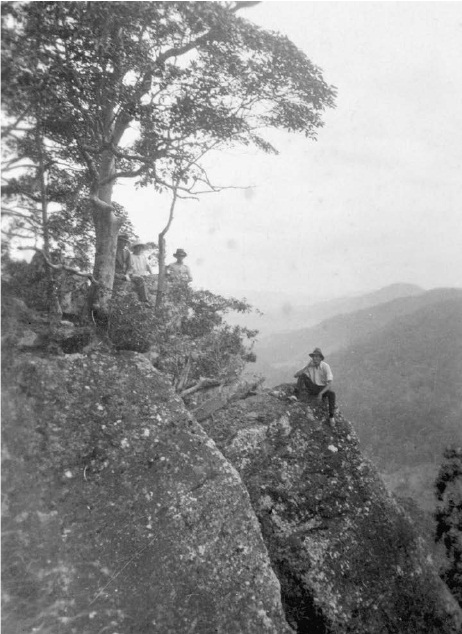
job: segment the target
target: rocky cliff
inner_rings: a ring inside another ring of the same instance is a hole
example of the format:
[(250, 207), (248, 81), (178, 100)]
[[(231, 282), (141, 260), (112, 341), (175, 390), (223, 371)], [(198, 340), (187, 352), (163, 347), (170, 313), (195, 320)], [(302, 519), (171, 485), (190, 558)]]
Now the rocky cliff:
[(375, 469), (360, 453), (357, 438), (351, 424), (338, 414), (336, 428), (330, 429), (323, 406), (316, 401), (305, 403), (290, 400), (292, 386), (282, 386), (277, 390), (264, 393), (236, 402), (201, 423), (239, 472), (249, 492), (275, 570), (281, 582), (283, 601), (289, 623), (299, 632), (350, 632), (366, 634), (396, 632), (402, 634), (457, 632), (461, 626), (461, 613), (446, 587), (437, 576), (423, 541), (415, 532), (408, 516), (389, 494)]
[(404, 512), (388, 494), (372, 466), (362, 458), (351, 425), (340, 416), (336, 430), (328, 428), (321, 406), (290, 401), (291, 387), (236, 400), (205, 417), (201, 424), (189, 413), (164, 376), (154, 369), (142, 354), (97, 352), (51, 356), (46, 352), (18, 350), (9, 339), (5, 352), (3, 388), (3, 624), (6, 632), (157, 634), (182, 633), (216, 634), (310, 632), (347, 633), (457, 633), (461, 626), (461, 615)]
[(279, 584), (275, 576), (246, 490), (238, 474), (175, 396), (166, 380), (139, 353), (75, 355), (49, 358), (25, 353), (4, 369), (3, 510), (3, 619), (4, 631), (12, 634), (36, 631), (54, 633), (185, 633), (290, 632), (282, 611)]

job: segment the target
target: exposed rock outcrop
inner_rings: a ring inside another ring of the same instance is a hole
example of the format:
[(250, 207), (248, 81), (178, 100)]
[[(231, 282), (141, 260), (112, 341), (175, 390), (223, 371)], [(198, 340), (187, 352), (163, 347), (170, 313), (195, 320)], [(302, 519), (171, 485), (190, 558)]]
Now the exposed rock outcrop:
[(51, 357), (23, 353), (10, 357), (3, 384), (4, 407), (3, 412), (3, 558), (3, 631), (15, 634), (34, 631), (87, 634), (106, 632), (125, 634), (182, 634), (285, 633), (290, 631), (282, 611), (279, 583), (274, 575), (249, 498), (239, 476), (184, 407), (167, 382), (143, 356), (135, 353), (74, 355)]
[(202, 427), (194, 420), (166, 379), (142, 354), (93, 352), (55, 356), (17, 344), (27, 329), (38, 330), (21, 306), (14, 327), (6, 333), (3, 390), (3, 628), (11, 634), (36, 631), (66, 634), (94, 634), (107, 631), (122, 634), (261, 634), (288, 634), (293, 629), (301, 633), (358, 634), (457, 634), (460, 630), (462, 613), (437, 574), (406, 514), (388, 493), (374, 468), (362, 457), (351, 425), (340, 415), (334, 431), (328, 426), (322, 404), (290, 402), (291, 387), (249, 395), (249, 390), (220, 393), (219, 408), (200, 403)]
[(54, 354), (71, 354), (77, 352), (87, 351), (94, 338), (93, 329), (87, 325), (77, 325), (67, 320), (57, 321), (51, 327), (49, 315), (44, 312), (38, 312), (27, 307), (24, 302), (4, 292), (2, 296), (2, 339), (3, 357), (13, 358), (17, 351), (23, 351), (48, 352)]
[(239, 472), (248, 490), (276, 571), (280, 579), (289, 623), (300, 632), (378, 634), (395, 632), (401, 634), (437, 634), (461, 632), (461, 612), (452, 596), (437, 575), (422, 540), (417, 536), (407, 515), (389, 494), (373, 466), (362, 457), (351, 424), (339, 415), (335, 429), (330, 429), (323, 406), (315, 400), (308, 404), (290, 401), (291, 387), (283, 386), (277, 391), (268, 392), (233, 403), (204, 421), (202, 425)]

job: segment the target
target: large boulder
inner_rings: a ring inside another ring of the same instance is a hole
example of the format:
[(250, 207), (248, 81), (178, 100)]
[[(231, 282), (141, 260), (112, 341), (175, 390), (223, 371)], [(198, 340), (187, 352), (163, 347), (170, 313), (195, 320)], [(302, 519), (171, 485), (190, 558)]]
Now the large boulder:
[(339, 414), (335, 429), (330, 428), (324, 406), (316, 401), (302, 403), (290, 399), (291, 387), (285, 386), (230, 404), (203, 421), (202, 425), (239, 472), (250, 494), (274, 567), (280, 579), (288, 622), (300, 633), (409, 634), (454, 634), (461, 631), (462, 618), (460, 609), (437, 574), (423, 541), (416, 533), (408, 516), (387, 491), (375, 468), (362, 457), (352, 425)]
[(9, 634), (28, 632), (158, 634), (197, 632), (202, 634), (265, 633), (284, 634), (290, 631), (282, 610), (279, 582), (274, 574), (247, 492), (237, 473), (187, 411), (166, 380), (142, 355), (130, 352), (113, 355), (98, 353), (53, 357), (25, 352), (10, 356), (3, 383), (3, 626)]

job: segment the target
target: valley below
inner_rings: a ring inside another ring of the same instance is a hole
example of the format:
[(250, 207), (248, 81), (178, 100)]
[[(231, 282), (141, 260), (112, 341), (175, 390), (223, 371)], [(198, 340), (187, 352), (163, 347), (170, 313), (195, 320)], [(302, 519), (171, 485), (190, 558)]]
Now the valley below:
[[(248, 366), (248, 374), (264, 376), (267, 387), (294, 382), (293, 374), (307, 363), (309, 352), (315, 347), (320, 346), (333, 371), (339, 407), (346, 417), (354, 422), (364, 453), (376, 464), (390, 489), (401, 497), (409, 497), (426, 512), (433, 512), (435, 504), (434, 483), (446, 446), (462, 444), (462, 289), (444, 288), (426, 291), (410, 285), (396, 284), (364, 296), (326, 303), (326, 319), (320, 319), (324, 304), (311, 307), (311, 315), (318, 315), (319, 322), (305, 328), (267, 334), (260, 337), (255, 348), (257, 362)], [(336, 306), (340, 313), (328, 314)]]

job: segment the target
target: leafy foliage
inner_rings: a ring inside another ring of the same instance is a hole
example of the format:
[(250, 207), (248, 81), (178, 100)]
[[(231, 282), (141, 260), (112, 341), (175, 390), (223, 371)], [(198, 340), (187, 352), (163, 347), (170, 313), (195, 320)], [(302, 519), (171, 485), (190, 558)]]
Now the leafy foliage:
[(141, 185), (152, 184), (160, 190), (179, 182), (187, 193), (214, 190), (200, 162), (206, 152), (232, 144), (254, 144), (265, 151), (274, 150), (262, 136), (263, 128), (274, 127), (303, 133), (312, 139), (323, 124), (321, 117), (323, 110), (334, 105), (335, 89), (325, 84), (320, 70), (285, 37), (262, 30), (236, 15), (242, 3), (198, 2), (51, 2), (3, 3), (3, 99), (14, 161), (25, 156), (18, 146), (29, 139), (39, 125), (50, 163), (77, 170), (84, 182), (80, 192), (91, 201), (96, 233), (95, 277), (106, 287), (113, 287), (115, 239), (121, 224), (114, 214), (111, 191), (117, 178), (132, 177)]
[(224, 322), (224, 317), (229, 311), (246, 312), (252, 308), (245, 302), (234, 298), (227, 298), (202, 290), (194, 290), (185, 284), (176, 284), (169, 287), (161, 310), (156, 312), (151, 307), (138, 301), (135, 293), (119, 288), (114, 294), (108, 333), (110, 339), (117, 348), (146, 352), (150, 349), (156, 357), (155, 366), (170, 375), (175, 385), (180, 389), (196, 383), (202, 376), (225, 382), (237, 377), (246, 363), (256, 360), (251, 348), (256, 332), (239, 326), (231, 326)]
[(435, 483), (436, 496), (439, 503), (435, 512), (436, 526), (436, 541), (443, 541), (449, 565), (443, 574), (443, 578), (454, 595), (462, 606), (462, 448), (453, 447), (445, 449), (443, 461)]
[(40, 270), (24, 261), (16, 261), (8, 260), (3, 262), (2, 273), (4, 290), (11, 290), (11, 294), (25, 302), (28, 307), (40, 311), (48, 311), (47, 282), (44, 266), (40, 266)]

